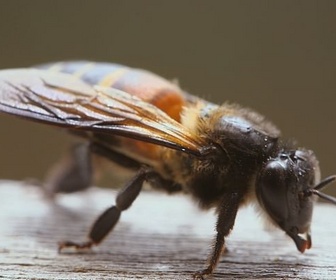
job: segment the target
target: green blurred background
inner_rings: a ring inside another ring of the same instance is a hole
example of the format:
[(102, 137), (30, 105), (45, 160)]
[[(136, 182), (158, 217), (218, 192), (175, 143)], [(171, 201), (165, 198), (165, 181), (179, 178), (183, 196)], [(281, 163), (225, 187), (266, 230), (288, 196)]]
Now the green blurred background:
[[(119, 63), (150, 70), (169, 79), (178, 79), (182, 87), (192, 93), (219, 103), (229, 100), (255, 109), (265, 115), (280, 127), (285, 137), (297, 139), (301, 145), (314, 150), (320, 159), (323, 177), (336, 172), (335, 158), (336, 126), (335, 100), (336, 84), (335, 74), (336, 66), (336, 1), (137, 1), (34, 1), (2, 0), (0, 8), (0, 68), (24, 67), (45, 62), (75, 59), (84, 59)], [(66, 148), (71, 139), (68, 135), (52, 128), (1, 114), (0, 119), (0, 178), (20, 179), (30, 177), (42, 178), (49, 167)]]

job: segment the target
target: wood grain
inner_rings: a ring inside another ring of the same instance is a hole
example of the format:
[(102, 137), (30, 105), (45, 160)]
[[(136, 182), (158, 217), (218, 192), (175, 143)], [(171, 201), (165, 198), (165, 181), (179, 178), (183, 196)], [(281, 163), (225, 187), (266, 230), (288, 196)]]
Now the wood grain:
[[(188, 198), (183, 196), (168, 196), (163, 194), (144, 191), (130, 209), (122, 214), (121, 221), (115, 229), (101, 245), (90, 251), (57, 253), (57, 242), (65, 239), (84, 240), (91, 224), (99, 213), (114, 202), (115, 191), (93, 188), (86, 192), (60, 196), (53, 202), (45, 199), (38, 188), (25, 185), (19, 182), (0, 181), (0, 279), (169, 279), (191, 279), (192, 273), (203, 268), (209, 251), (214, 232), (215, 217), (213, 213), (200, 212)], [(235, 227), (227, 242), (229, 251), (221, 260), (215, 273), (210, 279), (336, 279), (336, 208), (329, 205), (321, 204), (316, 207), (313, 225), (313, 248), (303, 255), (297, 252), (294, 243), (278, 230), (267, 232), (263, 227), (261, 220), (252, 208), (242, 209), (238, 216)]]

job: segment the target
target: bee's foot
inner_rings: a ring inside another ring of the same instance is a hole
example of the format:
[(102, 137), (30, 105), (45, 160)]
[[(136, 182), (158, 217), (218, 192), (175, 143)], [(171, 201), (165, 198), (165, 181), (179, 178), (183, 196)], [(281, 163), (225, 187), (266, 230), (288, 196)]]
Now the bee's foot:
[(212, 270), (208, 268), (206, 269), (205, 269), (201, 271), (199, 271), (193, 274), (193, 279), (198, 280), (204, 280), (207, 278), (204, 278), (208, 275), (211, 275), (212, 274)]
[(89, 249), (91, 248), (93, 244), (92, 241), (90, 241), (79, 243), (74, 242), (70, 241), (62, 241), (64, 242), (59, 242), (58, 247), (58, 252), (61, 253), (61, 251), (65, 248), (75, 248), (77, 250)]

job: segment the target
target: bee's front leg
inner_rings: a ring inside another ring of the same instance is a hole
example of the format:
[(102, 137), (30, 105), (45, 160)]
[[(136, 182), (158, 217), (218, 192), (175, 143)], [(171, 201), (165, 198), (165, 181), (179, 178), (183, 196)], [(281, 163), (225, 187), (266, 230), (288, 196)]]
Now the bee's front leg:
[(59, 242), (59, 252), (64, 248), (71, 247), (78, 249), (90, 248), (92, 245), (96, 245), (100, 243), (114, 227), (117, 223), (121, 214), (121, 212), (129, 208), (139, 194), (142, 188), (144, 181), (149, 180), (152, 176), (156, 176), (156, 173), (151, 169), (147, 167), (142, 167), (129, 183), (128, 182), (122, 190), (118, 194), (116, 198), (116, 204), (103, 212), (98, 218), (93, 225), (88, 237), (88, 241), (80, 243), (69, 241)]
[(238, 209), (241, 201), (242, 195), (238, 193), (233, 193), (225, 195), (218, 209), (218, 217), (216, 227), (217, 234), (214, 243), (213, 250), (211, 254), (209, 259), (207, 268), (201, 271), (197, 272), (193, 275), (194, 279), (203, 279), (207, 275), (211, 275), (213, 272), (217, 264), (222, 253), (225, 249), (225, 237), (229, 234), (233, 227)]

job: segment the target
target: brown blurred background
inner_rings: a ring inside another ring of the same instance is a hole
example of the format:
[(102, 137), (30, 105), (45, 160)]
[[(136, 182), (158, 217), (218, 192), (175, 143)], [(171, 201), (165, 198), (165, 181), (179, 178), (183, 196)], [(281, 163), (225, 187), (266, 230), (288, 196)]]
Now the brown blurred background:
[[(24, 67), (45, 62), (75, 59), (84, 59), (119, 63), (150, 70), (170, 79), (178, 78), (182, 87), (192, 93), (220, 103), (227, 100), (251, 107), (264, 114), (281, 128), (285, 137), (296, 138), (302, 146), (313, 149), (319, 157), (323, 176), (335, 173), (336, 113), (335, 108), (336, 94), (336, 1), (141, 1), (25, 1), (1, 1), (0, 12), (0, 68)], [(17, 119), (10, 116), (0, 115), (0, 178), (22, 179), (28, 177), (42, 178), (48, 168), (71, 141), (71, 137), (53, 128)]]

